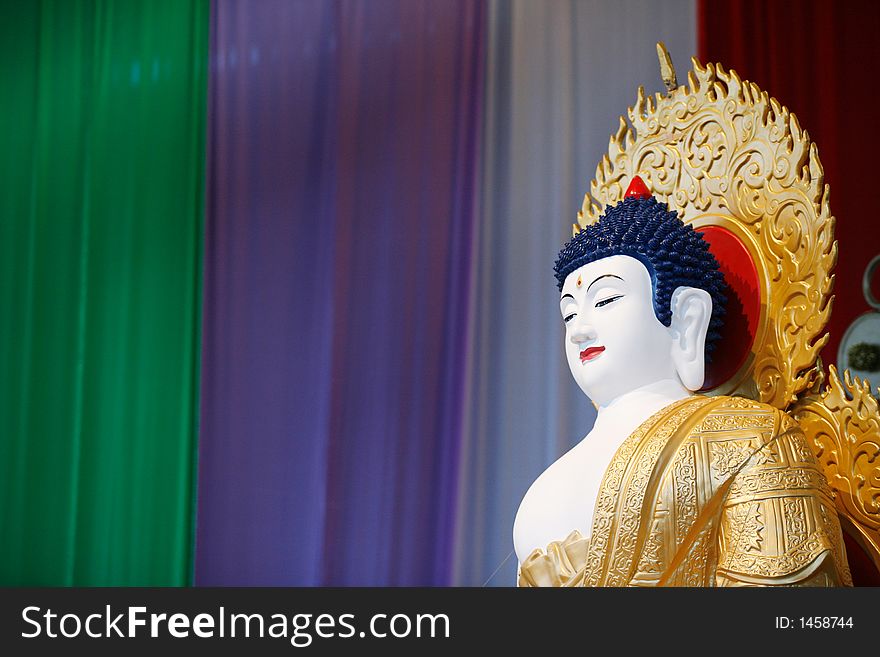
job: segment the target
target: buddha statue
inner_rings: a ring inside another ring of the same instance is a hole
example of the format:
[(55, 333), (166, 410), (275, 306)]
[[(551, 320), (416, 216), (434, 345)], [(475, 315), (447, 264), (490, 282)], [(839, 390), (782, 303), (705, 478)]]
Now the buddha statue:
[[(817, 152), (791, 113), (754, 85), (711, 65), (703, 67), (695, 59), (689, 87), (677, 87), (673, 70), (667, 94), (646, 99), (643, 89), (612, 139), (587, 196), (571, 240), (561, 249), (555, 266), (566, 359), (574, 380), (598, 410), (590, 433), (539, 475), (522, 499), (512, 530), (520, 586), (852, 586), (851, 556), (876, 576), (880, 568), (880, 412), (867, 384), (829, 369), (828, 384), (817, 354), (828, 337), (821, 334), (830, 312), (831, 270), (836, 259), (833, 224)], [(672, 66), (660, 44), (661, 68)]]
[[(725, 299), (723, 277), (705, 239), (664, 204), (637, 190), (644, 184), (636, 177), (629, 196), (606, 212), (598, 222), (581, 231), (562, 249), (556, 267), (568, 365), (577, 384), (598, 408), (594, 427), (581, 442), (550, 466), (533, 484), (522, 501), (514, 526), (514, 540), (523, 584), (598, 585), (688, 585), (795, 584), (832, 585), (849, 583), (849, 572), (831, 492), (804, 437), (793, 419), (772, 406), (740, 398), (694, 394), (703, 386), (706, 357), (716, 350)], [(768, 471), (788, 475), (797, 481), (787, 485), (754, 485)]]

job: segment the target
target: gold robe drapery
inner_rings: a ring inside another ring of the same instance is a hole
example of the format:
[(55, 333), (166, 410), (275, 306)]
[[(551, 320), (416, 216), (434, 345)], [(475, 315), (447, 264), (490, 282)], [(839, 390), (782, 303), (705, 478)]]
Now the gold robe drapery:
[(520, 566), (518, 586), (646, 586), (851, 585), (841, 531), (831, 491), (800, 428), (792, 418), (776, 408), (744, 398), (692, 396), (669, 405), (644, 422), (621, 445), (604, 474), (595, 506), (590, 539), (585, 539), (576, 530), (564, 539), (532, 552)]

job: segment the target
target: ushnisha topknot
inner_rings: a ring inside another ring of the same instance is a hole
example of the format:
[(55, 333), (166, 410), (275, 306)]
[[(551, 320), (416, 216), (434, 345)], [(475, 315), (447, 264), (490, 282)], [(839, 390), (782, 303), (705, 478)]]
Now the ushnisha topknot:
[(584, 228), (563, 247), (553, 268), (560, 292), (568, 275), (585, 264), (615, 255), (628, 255), (641, 261), (649, 273), (652, 283), (654, 312), (659, 321), (667, 327), (672, 324), (671, 298), (674, 291), (680, 286), (699, 288), (708, 291), (712, 300), (712, 312), (705, 344), (705, 353), (707, 362), (719, 338), (727, 299), (724, 293), (726, 285), (717, 261), (710, 251), (708, 242), (690, 226), (683, 223), (675, 212), (653, 197), (630, 195), (614, 206), (607, 206), (597, 222)]

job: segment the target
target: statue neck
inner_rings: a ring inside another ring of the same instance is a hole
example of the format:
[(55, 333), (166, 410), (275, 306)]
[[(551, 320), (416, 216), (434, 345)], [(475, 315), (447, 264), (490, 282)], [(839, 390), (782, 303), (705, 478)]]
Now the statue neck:
[(679, 380), (675, 379), (666, 379), (649, 384), (628, 392), (613, 399), (605, 404), (597, 406), (597, 418), (594, 426), (601, 426), (607, 424), (617, 424), (626, 418), (630, 420), (627, 424), (637, 419), (639, 424), (648, 417), (671, 403), (692, 396), (692, 392), (683, 386)]

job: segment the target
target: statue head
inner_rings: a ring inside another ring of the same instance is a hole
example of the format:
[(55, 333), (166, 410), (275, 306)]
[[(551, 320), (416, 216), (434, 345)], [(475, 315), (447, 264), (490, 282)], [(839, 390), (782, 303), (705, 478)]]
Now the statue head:
[(561, 250), (554, 268), (561, 296), (560, 307), (566, 329), (565, 348), (570, 370), (581, 389), (600, 406), (630, 391), (662, 380), (675, 379), (692, 392), (703, 387), (705, 365), (716, 345), (724, 311), (724, 279), (705, 239), (689, 225), (685, 225), (667, 205), (647, 195), (630, 195), (613, 207), (608, 206), (597, 222), (581, 230)]

